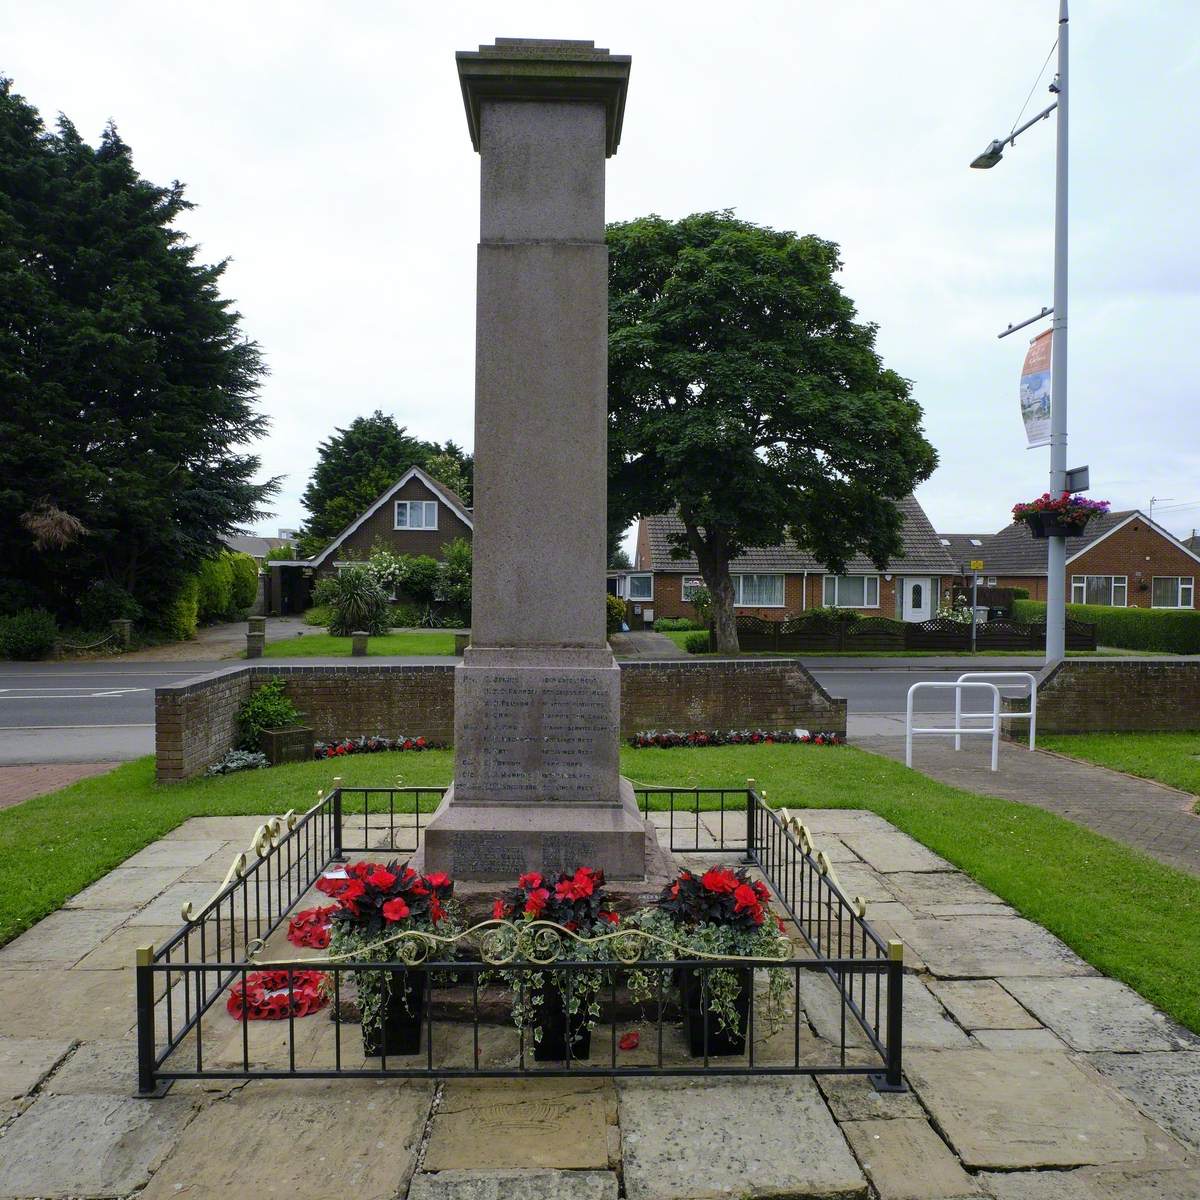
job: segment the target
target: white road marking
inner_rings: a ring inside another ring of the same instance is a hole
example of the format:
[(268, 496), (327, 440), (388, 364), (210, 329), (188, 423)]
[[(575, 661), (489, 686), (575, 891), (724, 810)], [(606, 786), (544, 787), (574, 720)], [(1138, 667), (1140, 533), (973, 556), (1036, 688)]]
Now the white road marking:
[(31, 688), (0, 689), (0, 701), (8, 700), (23, 701), (56, 700), (77, 700), (95, 698), (109, 698), (149, 691), (143, 687), (120, 688), (96, 691), (86, 691), (81, 688)]
[(0, 726), (0, 732), (7, 732), (37, 730), (106, 729), (121, 728), (154, 728), (154, 723), (132, 723), (128, 724), (98, 724), (74, 725), (24, 726)]

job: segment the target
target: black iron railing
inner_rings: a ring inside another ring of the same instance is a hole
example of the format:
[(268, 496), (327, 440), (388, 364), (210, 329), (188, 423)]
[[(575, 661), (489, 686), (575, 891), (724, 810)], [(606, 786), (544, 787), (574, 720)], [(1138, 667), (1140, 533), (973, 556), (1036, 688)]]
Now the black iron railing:
[[(483, 922), (455, 945), (418, 945), (406, 961), (370, 962), (326, 956), (312, 963), (322, 974), (326, 1012), (304, 1018), (293, 1015), (297, 981), (310, 968), (276, 936), (322, 873), (348, 856), (385, 852), (407, 855), (419, 847), (424, 823), (444, 793), (438, 788), (333, 789), (305, 813), (275, 819), (263, 826), (212, 897), (161, 947), (139, 950), (136, 975), (139, 1094), (161, 1096), (175, 1079), (338, 1076), (509, 1077), (528, 1075), (864, 1074), (882, 1089), (902, 1089), (902, 948), (881, 939), (866, 920), (863, 903), (846, 895), (829, 860), (813, 845), (810, 833), (785, 810), (775, 811), (752, 786), (738, 789), (637, 789), (638, 803), (674, 854), (739, 856), (763, 874), (789, 924), (796, 952), (785, 960), (688, 957), (686, 948), (628, 941), (605, 961), (574, 961), (566, 930), (551, 961), (497, 960), (488, 940), (504, 922)], [(583, 987), (599, 1007), (589, 1058), (566, 1054), (557, 1061), (541, 1061), (530, 1030), (505, 1018), (505, 995), (549, 986), (569, 999), (573, 987)], [(420, 993), (424, 1037), (416, 1055), (364, 1055), (352, 1000), (364, 971)], [(737, 1052), (711, 1052), (710, 1010), (701, 1004), (699, 1036), (692, 1030), (693, 1058), (679, 1031), (687, 1016), (681, 983), (698, 978), (702, 996), (720, 970), (743, 978), (744, 1036)], [(231, 996), (263, 969), (277, 969), (288, 1016), (282, 1021), (231, 1021), (225, 1010)], [(622, 1045), (620, 1030), (634, 1026), (648, 1031), (634, 1052)], [(786, 995), (783, 1009), (767, 1001)]]

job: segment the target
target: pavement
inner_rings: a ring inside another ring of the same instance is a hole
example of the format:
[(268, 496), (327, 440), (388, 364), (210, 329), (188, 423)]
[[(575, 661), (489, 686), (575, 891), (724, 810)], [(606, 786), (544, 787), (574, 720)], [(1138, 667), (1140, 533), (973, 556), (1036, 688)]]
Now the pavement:
[(13, 806), (35, 796), (60, 789), (84, 779), (108, 772), (120, 764), (114, 760), (88, 763), (50, 763), (0, 766), (0, 809)]
[[(195, 818), (127, 861), (0, 951), (0, 1197), (205, 1197), (287, 1195), (293, 1200), (324, 1200), (339, 1187), (364, 1200), (662, 1200), (760, 1196), (849, 1200), (1194, 1200), (1200, 1191), (1200, 1041), (1123, 985), (1099, 974), (1054, 937), (875, 814), (848, 809), (799, 812), (850, 892), (866, 897), (868, 917), (882, 935), (906, 942), (904, 1094), (878, 1094), (863, 1079), (833, 1076), (690, 1079), (537, 1079), (188, 1081), (157, 1101), (133, 1099), (133, 949), (173, 931), (182, 899), (204, 900), (260, 818)], [(842, 1013), (825, 976), (804, 974), (800, 994), (790, 994), (783, 1035), (790, 1062), (793, 1010), (806, 1048), (825, 1062)], [(218, 1003), (205, 1013), (205, 1063), (241, 1057), (243, 1028)], [(334, 1041), (327, 1011), (295, 1020), (297, 1065), (330, 1062)], [(287, 1067), (287, 1025), (257, 1021), (246, 1027), (254, 1062)], [(480, 1028), (483, 1053), (503, 1056), (514, 1035), (501, 1012)], [(471, 1045), (472, 1036), (447, 1021), (434, 1027), (434, 1046)], [(779, 1035), (755, 1020), (759, 1062), (769, 1061)], [(352, 1026), (340, 1035), (344, 1055), (358, 1042)]]

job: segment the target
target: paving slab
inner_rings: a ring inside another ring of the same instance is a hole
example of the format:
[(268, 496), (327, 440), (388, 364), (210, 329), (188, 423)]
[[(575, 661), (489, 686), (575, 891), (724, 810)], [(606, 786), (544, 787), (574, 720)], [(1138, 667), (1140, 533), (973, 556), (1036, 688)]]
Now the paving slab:
[(933, 975), (945, 979), (1033, 976), (1096, 975), (1095, 970), (1043, 927), (1019, 917), (974, 915), (943, 918), (896, 919), (890, 923), (902, 940), (912, 945)]
[(0, 972), (0, 1016), (5, 1034), (10, 1036), (61, 1039), (65, 1033), (83, 1040), (122, 1036), (136, 1023), (132, 972), (99, 971), (89, 972), (51, 968), (41, 968), (24, 971)]
[(287, 1197), (291, 1200), (328, 1200), (331, 1194), (352, 1196), (357, 1200), (389, 1200), (405, 1194), (432, 1099), (431, 1084), (396, 1081), (306, 1080), (255, 1082), (205, 1108), (190, 1124), (139, 1200), (166, 1200), (177, 1197), (208, 1200), (212, 1197)]
[(887, 883), (888, 877), (882, 876), (864, 863), (838, 863), (835, 870), (846, 894), (852, 897), (860, 896), (868, 902), (872, 911), (877, 903), (893, 901), (898, 898)]
[(867, 829), (846, 831), (838, 834), (842, 841), (860, 858), (877, 871), (887, 874), (898, 872), (950, 872), (954, 870), (951, 864), (912, 838), (889, 826), (885, 829)]
[(519, 1170), (490, 1171), (448, 1170), (434, 1174), (421, 1172), (414, 1177), (406, 1200), (617, 1200), (619, 1192), (617, 1175), (612, 1171)]
[(906, 975), (903, 981), (903, 1043), (905, 1047), (920, 1048), (963, 1049), (970, 1048), (969, 1036), (949, 1017), (941, 1004), (921, 979), (914, 975)]
[(1134, 1052), (1200, 1048), (1200, 1039), (1174, 1023), (1131, 989), (1117, 980), (1098, 976), (1060, 979), (1002, 979), (998, 982), (1073, 1049), (1081, 1051)]
[(106, 910), (60, 910), (44, 918), (33, 927), (0, 949), (0, 969), (21, 963), (68, 966), (82, 958), (124, 921), (125, 913)]
[[(153, 1102), (109, 1096), (46, 1096), (39, 1097), (5, 1132), (0, 1167), (0, 1197), (122, 1197), (145, 1185), (197, 1111), (193, 1100), (169, 1097)], [(234, 1155), (214, 1155), (210, 1144), (210, 1157), (233, 1159)]]
[(1088, 1061), (1110, 1080), (1146, 1114), (1194, 1148), (1200, 1149), (1200, 1052), (1155, 1052), (1132, 1054), (1097, 1053), (1089, 1056)]
[[(198, 881), (179, 881), (166, 889), (128, 919), (129, 926), (172, 925), (177, 929), (183, 923), (181, 911), (184, 902), (191, 902), (197, 912), (211, 897), (215, 888), (210, 883)], [(249, 894), (250, 912), (254, 913), (254, 894), (252, 889)], [(182, 841), (180, 845), (190, 844)]]
[(190, 818), (164, 836), (163, 841), (187, 840), (237, 842), (247, 847), (258, 830), (269, 817), (263, 815), (245, 816), (211, 816)]
[(838, 1122), (924, 1117), (925, 1112), (912, 1089), (901, 1092), (879, 1092), (864, 1075), (821, 1075), (815, 1077), (818, 1086)]
[(426, 1171), (537, 1168), (604, 1170), (609, 1166), (607, 1125), (615, 1124), (615, 1093), (610, 1081), (599, 1079), (545, 1079), (487, 1083), (455, 1080), (448, 1081), (434, 1119), (422, 1166)]
[(1082, 1168), (1071, 1171), (1019, 1172), (994, 1174), (985, 1172), (978, 1177), (981, 1184), (995, 1200), (1195, 1200), (1200, 1194), (1200, 1169), (1188, 1168), (1148, 1171)]
[(842, 1130), (878, 1194), (879, 1200), (959, 1200), (980, 1195), (980, 1188), (925, 1119), (902, 1118), (894, 1120), (852, 1121), (842, 1124)]
[(178, 930), (180, 922), (173, 925), (150, 926), (142, 925), (125, 925), (115, 930), (72, 967), (72, 971), (113, 970), (132, 969), (135, 965), (136, 949), (146, 945), (159, 946)]
[(1068, 1048), (1064, 1042), (1048, 1029), (1037, 1028), (1035, 1029), (980, 1029), (973, 1031), (972, 1036), (975, 1042), (990, 1050), (1051, 1050), (1062, 1051)]
[(71, 1049), (73, 1042), (59, 1039), (0, 1037), (0, 1101), (15, 1100), (30, 1093)]
[(167, 866), (151, 868), (117, 868), (69, 899), (63, 907), (67, 909), (110, 909), (131, 912), (147, 903), (180, 878), (184, 868)]
[(931, 1115), (967, 1168), (1018, 1169), (1136, 1162), (1150, 1152), (1136, 1109), (1115, 1090), (1076, 1064), (1065, 1052), (995, 1052), (981, 1049), (961, 1051), (915, 1051), (905, 1057), (906, 1072)]
[(932, 979), (927, 982), (930, 989), (963, 1027), (969, 1030), (984, 1029), (1040, 1029), (1040, 1022), (1025, 1009), (995, 980), (985, 979), (944, 980)]
[(228, 850), (228, 861), (241, 848), (223, 838), (207, 838), (203, 839), (162, 839), (151, 844), (124, 861), (121, 865), (126, 868), (164, 868), (177, 866), (184, 870), (195, 867)]
[(628, 1200), (706, 1200), (717, 1197), (818, 1197), (829, 1200), (867, 1197), (867, 1183), (812, 1079), (804, 1077), (712, 1080), (623, 1080), (618, 1083), (624, 1162), (624, 1181)]
[(913, 910), (929, 915), (938, 916), (965, 915), (976, 912), (984, 915), (1008, 908), (997, 896), (960, 871), (942, 872), (894, 872), (886, 876), (887, 884), (896, 898)]

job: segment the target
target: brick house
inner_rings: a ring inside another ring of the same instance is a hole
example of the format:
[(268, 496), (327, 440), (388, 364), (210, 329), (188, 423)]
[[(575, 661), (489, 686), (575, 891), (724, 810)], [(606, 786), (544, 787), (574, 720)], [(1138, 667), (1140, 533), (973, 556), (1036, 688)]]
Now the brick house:
[(323, 575), (334, 574), (349, 561), (364, 561), (378, 543), (397, 554), (424, 555), (442, 560), (445, 546), (459, 538), (471, 539), (473, 531), (473, 512), (454, 491), (417, 466), (413, 466), (328, 544), (317, 556), (304, 560), (271, 562), (267, 609), (273, 616), (302, 612), (309, 606), (312, 589)]
[[(862, 555), (850, 559), (842, 576), (830, 574), (812, 555), (792, 542), (773, 547), (753, 548), (731, 562), (737, 613), (778, 621), (815, 607), (835, 606), (870, 615), (917, 621), (929, 619), (937, 613), (942, 586), (955, 572), (955, 565), (916, 499), (910, 495), (898, 503), (902, 516), (903, 552), (881, 572)], [(619, 592), (627, 601), (633, 628), (661, 617), (697, 617), (689, 596), (702, 582), (695, 558), (674, 559), (671, 553), (673, 536), (682, 533), (682, 524), (673, 513), (645, 517), (639, 522), (633, 568), (618, 581)]]
[[(1162, 608), (1197, 608), (1196, 577), (1200, 575), (1200, 550), (1190, 548), (1136, 509), (1094, 516), (1080, 536), (1067, 539), (1067, 602)], [(1047, 543), (1033, 537), (1025, 523), (1016, 522), (992, 535), (939, 535), (943, 546), (955, 562), (958, 580), (970, 577), (964, 570), (971, 560), (982, 560), (981, 585), (1026, 588), (1031, 599), (1046, 600)]]

